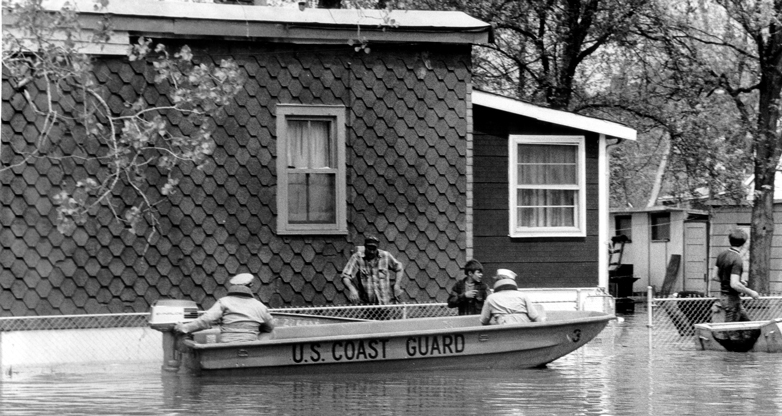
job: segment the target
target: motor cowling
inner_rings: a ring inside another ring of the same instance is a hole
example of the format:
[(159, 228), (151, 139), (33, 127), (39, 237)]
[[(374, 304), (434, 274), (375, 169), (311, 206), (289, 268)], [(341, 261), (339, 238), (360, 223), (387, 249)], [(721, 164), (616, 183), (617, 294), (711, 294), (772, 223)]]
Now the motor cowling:
[(161, 299), (154, 302), (151, 308), (148, 323), (151, 328), (164, 332), (171, 331), (178, 322), (189, 322), (198, 318), (199, 312), (197, 305), (194, 301), (187, 300), (167, 299)]
[(174, 330), (175, 325), (180, 322), (189, 322), (198, 318), (199, 311), (196, 303), (189, 300), (161, 299), (154, 302), (150, 310), (148, 323), (151, 328), (162, 332), (163, 364), (161, 369), (171, 372), (175, 372), (179, 370), (181, 362), (181, 355), (177, 348), (177, 335)]

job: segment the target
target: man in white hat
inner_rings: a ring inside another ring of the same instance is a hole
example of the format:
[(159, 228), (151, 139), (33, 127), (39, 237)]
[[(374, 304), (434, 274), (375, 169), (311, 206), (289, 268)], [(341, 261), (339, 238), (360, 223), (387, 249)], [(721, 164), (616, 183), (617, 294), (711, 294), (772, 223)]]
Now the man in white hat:
[(484, 303), (480, 318), (480, 322), (484, 325), (530, 322), (539, 322), (545, 320), (545, 316), (541, 310), (529, 300), (523, 292), (518, 291), (518, 287), (515, 279), (517, 274), (507, 269), (498, 269), (494, 278), (494, 293), (488, 296)]
[(221, 332), (220, 342), (256, 341), (262, 333), (271, 333), (274, 328), (273, 318), (264, 304), (254, 297), (254, 293), (251, 289), (254, 281), (254, 275), (247, 273), (243, 273), (230, 278), (228, 294), (219, 300), (209, 309), (197, 319), (188, 323), (179, 323), (174, 327), (175, 331), (185, 334), (209, 328), (214, 324), (218, 324)]

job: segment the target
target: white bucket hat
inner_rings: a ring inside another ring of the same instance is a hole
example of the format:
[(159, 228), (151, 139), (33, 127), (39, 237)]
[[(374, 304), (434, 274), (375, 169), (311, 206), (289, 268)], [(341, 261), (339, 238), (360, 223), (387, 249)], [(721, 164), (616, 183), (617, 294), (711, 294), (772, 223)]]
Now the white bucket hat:
[(243, 273), (235, 276), (230, 279), (229, 283), (232, 285), (237, 285), (244, 286), (248, 285), (253, 282), (254, 277), (252, 274), (248, 273)]

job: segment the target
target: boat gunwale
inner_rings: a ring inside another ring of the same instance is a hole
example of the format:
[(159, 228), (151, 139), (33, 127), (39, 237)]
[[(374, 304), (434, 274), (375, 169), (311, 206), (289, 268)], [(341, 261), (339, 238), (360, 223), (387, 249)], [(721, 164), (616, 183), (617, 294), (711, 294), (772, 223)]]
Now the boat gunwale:
[(706, 323), (694, 324), (693, 326), (698, 329), (702, 329), (712, 331), (727, 331), (746, 330), (759, 329), (770, 324), (777, 324), (782, 323), (782, 318), (775, 318), (775, 319), (759, 321), (724, 322), (714, 323)]
[[(239, 342), (223, 342), (206, 344), (198, 343), (191, 339), (185, 339), (184, 342), (187, 347), (197, 350), (223, 349), (233, 347), (257, 347), (281, 345), (296, 343), (329, 342), (333, 341), (365, 339), (372, 338), (395, 338), (413, 335), (420, 336), (459, 332), (463, 333), (507, 331), (517, 329), (553, 328), (575, 324), (593, 324), (606, 323), (617, 318), (612, 314), (600, 314), (564, 320), (507, 324), (501, 325), (482, 325), (461, 327), (429, 329), (416, 331), (414, 330), (387, 332), (352, 334), (295, 338), (286, 338)], [(446, 318), (454, 318), (458, 316), (447, 316), (449, 317), (413, 318), (405, 320), (436, 320)], [(343, 324), (325, 324), (317, 326), (330, 325), (345, 325)], [(370, 322), (391, 322), (389, 321), (366, 321)], [(355, 322), (360, 324), (365, 322)]]

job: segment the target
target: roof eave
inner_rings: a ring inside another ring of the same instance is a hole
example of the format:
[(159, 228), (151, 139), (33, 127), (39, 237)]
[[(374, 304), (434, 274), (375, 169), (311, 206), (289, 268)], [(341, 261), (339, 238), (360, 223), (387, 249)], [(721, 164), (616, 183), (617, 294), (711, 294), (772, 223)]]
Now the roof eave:
[(564, 111), (551, 109), (534, 105), (510, 98), (473, 89), (472, 100), (473, 104), (536, 119), (541, 121), (606, 135), (612, 137), (625, 140), (637, 140), (637, 134), (636, 130), (620, 124), (608, 121), (584, 116)]
[[(491, 26), (462, 12), (445, 12), (394, 10), (389, 13), (382, 10), (333, 9), (306, 9), (302, 11), (290, 8), (206, 3), (189, 3), (158, 1), (111, 1), (106, 9), (95, 10), (93, 0), (70, 0), (88, 28), (107, 14), (111, 15), (113, 30), (148, 36), (192, 38), (230, 38), (259, 39), (300, 43), (344, 43), (348, 39), (356, 39), (359, 35), (374, 43), (411, 43), (481, 44), (490, 41)], [(62, 0), (46, 0), (43, 5), (49, 10), (59, 10), (66, 2)]]

